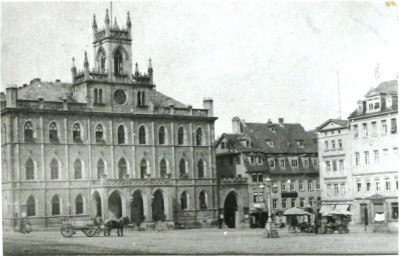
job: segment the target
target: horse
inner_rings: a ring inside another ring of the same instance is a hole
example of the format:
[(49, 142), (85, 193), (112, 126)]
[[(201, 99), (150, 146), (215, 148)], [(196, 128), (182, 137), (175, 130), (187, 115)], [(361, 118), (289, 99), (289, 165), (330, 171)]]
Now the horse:
[[(123, 229), (124, 225), (128, 224), (130, 221), (129, 217), (122, 217), (117, 220), (108, 220), (104, 222), (104, 226), (105, 228), (104, 232), (104, 236), (110, 236), (111, 230), (113, 229), (117, 229), (117, 232), (118, 236), (122, 236), (123, 236)], [(121, 231), (121, 235), (120, 235), (120, 231)]]

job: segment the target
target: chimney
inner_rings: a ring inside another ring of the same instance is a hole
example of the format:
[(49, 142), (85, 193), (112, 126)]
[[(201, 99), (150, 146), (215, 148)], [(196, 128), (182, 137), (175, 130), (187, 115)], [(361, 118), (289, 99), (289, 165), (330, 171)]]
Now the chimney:
[(208, 110), (208, 116), (213, 116), (213, 99), (211, 98), (204, 98), (203, 101), (203, 108)]
[(56, 79), (55, 82), (60, 83), (62, 81), (60, 79)]
[(40, 82), (42, 80), (39, 78), (35, 78), (30, 81), (30, 85), (31, 85), (36, 82)]
[(284, 122), (284, 118), (278, 118), (279, 125), (282, 126), (283, 126)]
[(27, 87), (27, 84), (23, 84), (23, 88)]
[(272, 124), (272, 120), (270, 119), (269, 118), (267, 124)]
[(7, 85), (6, 90), (6, 106), (9, 108), (15, 108), (17, 105), (17, 85), (13, 84), (9, 84), (11, 85)]
[(232, 131), (233, 133), (237, 134), (242, 132), (241, 121), (239, 117), (236, 117), (232, 118)]

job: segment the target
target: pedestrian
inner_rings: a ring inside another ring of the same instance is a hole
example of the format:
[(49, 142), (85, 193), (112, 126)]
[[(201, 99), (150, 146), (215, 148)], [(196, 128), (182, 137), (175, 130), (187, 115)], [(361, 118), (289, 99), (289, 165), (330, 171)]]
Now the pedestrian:
[(218, 223), (219, 229), (222, 229), (223, 221), (223, 215), (221, 215), (223, 214), (219, 215), (218, 219)]

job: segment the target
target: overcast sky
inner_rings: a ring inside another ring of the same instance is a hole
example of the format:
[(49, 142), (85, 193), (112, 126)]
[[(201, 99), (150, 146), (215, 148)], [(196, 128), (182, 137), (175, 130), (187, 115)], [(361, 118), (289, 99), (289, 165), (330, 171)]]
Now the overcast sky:
[[(270, 118), (275, 123), (279, 117), (285, 118), (285, 122), (300, 123), (307, 129), (313, 129), (328, 119), (339, 117), (337, 70), (340, 78), (342, 118), (346, 118), (370, 87), (376, 85), (376, 63), (380, 64), (380, 80), (396, 79), (399, 64), (398, 45), (397, 7), (387, 7), (384, 2), (234, 2), (229, 1), (211, 2), (153, 2), (142, 1), (138, 2), (113, 2), (113, 13), (120, 24), (126, 24), (126, 12), (130, 10), (133, 26), (133, 61), (138, 62), (141, 71), (147, 70), (147, 58), (152, 57), (155, 81), (158, 90), (186, 104), (192, 104), (194, 108), (201, 107), (203, 97), (214, 98), (215, 115), (220, 118), (216, 121), (216, 135), (231, 131), (231, 117), (238, 116), (250, 122), (266, 122)], [(78, 69), (82, 69), (84, 50), (88, 51), (90, 66), (93, 67), (92, 36), (92, 15), (96, 14), (98, 27), (104, 27), (105, 8), (109, 8), (109, 2), (22, 2), (18, 3), (2, 3), (1, 20), (1, 91), (8, 84), (22, 85), (37, 76), (50, 82), (56, 79), (71, 82), (71, 58), (75, 56)]]

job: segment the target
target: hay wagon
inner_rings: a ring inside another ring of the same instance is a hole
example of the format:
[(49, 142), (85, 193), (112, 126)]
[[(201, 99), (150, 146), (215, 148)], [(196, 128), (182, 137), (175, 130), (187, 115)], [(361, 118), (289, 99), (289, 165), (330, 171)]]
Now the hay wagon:
[(76, 235), (76, 231), (82, 231), (87, 237), (91, 237), (98, 236), (104, 231), (104, 228), (99, 225), (95, 225), (94, 220), (86, 219), (88, 220), (75, 220), (67, 218), (63, 218), (62, 220), (62, 224), (60, 232), (61, 232), (62, 236), (67, 237), (72, 237), (75, 233)]

